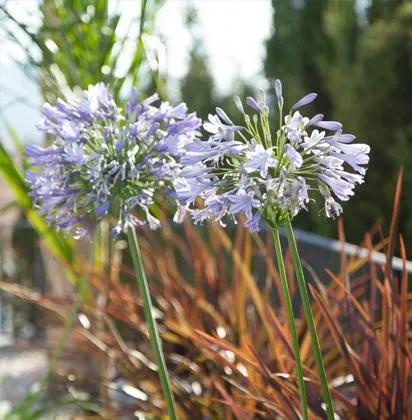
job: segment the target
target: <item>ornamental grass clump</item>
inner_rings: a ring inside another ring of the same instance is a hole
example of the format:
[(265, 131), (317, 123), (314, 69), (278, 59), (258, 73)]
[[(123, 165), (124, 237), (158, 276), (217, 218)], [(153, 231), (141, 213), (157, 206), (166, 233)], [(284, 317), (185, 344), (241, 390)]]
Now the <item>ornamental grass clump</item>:
[(58, 100), (55, 106), (45, 104), (42, 110), (43, 118), (39, 127), (54, 139), (48, 147), (29, 145), (25, 153), (32, 168), (25, 175), (35, 204), (39, 212), (52, 225), (77, 239), (89, 236), (103, 219), (114, 221), (113, 234), (127, 233), (131, 253), (142, 298), (145, 317), (148, 325), (151, 342), (170, 418), (177, 418), (168, 375), (156, 323), (153, 314), (153, 309), (135, 229), (137, 225), (147, 224), (153, 229), (160, 227), (160, 222), (150, 211), (151, 206), (165, 196), (173, 196), (173, 182), (180, 172), (178, 160), (184, 151), (186, 144), (194, 141), (201, 123), (194, 113), (188, 114), (186, 105), (182, 103), (175, 107), (166, 102), (155, 105), (159, 100), (156, 94), (140, 102), (134, 89), (124, 108), (118, 107), (104, 83), (99, 83), (67, 100)]
[[(353, 196), (356, 184), (363, 184), (370, 151), (369, 145), (355, 142), (355, 135), (343, 133), (340, 122), (324, 120), (324, 115), (318, 114), (310, 118), (302, 115), (299, 109), (315, 100), (317, 95), (313, 93), (308, 94), (293, 105), (285, 116), (281, 82), (277, 79), (275, 84), (278, 112), (278, 121), (274, 129), (269, 121), (270, 114), (264, 91), (259, 91), (257, 98), (247, 97), (246, 103), (252, 113), (247, 113), (239, 97), (235, 97), (235, 104), (244, 117), (244, 126), (235, 125), (222, 108), (216, 108), (216, 115), (209, 115), (209, 120), (203, 126), (208, 138), (204, 140), (196, 138), (186, 144), (186, 152), (181, 156), (182, 170), (174, 182), (177, 198), (182, 206), (190, 212), (196, 224), (209, 219), (215, 220), (224, 226), (228, 219), (236, 220), (237, 215), (242, 215), (245, 227), (254, 233), (266, 228), (272, 229), (283, 293), (285, 298), (295, 357), (303, 417), (308, 418), (306, 395), (293, 309), (287, 282), (280, 242), (278, 228), (284, 226), (286, 230), (304, 310), (310, 333), (328, 418), (334, 419), (333, 407), (302, 268), (290, 221), (302, 210), (306, 210), (316, 191), (323, 197), (326, 217), (339, 216), (343, 210), (340, 202), (349, 200)], [(198, 198), (203, 199), (200, 208)]]

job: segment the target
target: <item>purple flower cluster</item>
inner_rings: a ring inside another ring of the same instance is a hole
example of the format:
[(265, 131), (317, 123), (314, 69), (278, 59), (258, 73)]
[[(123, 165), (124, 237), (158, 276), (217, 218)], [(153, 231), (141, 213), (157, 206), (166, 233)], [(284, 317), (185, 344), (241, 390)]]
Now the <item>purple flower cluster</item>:
[[(281, 226), (288, 218), (292, 218), (301, 210), (306, 208), (310, 199), (309, 192), (316, 189), (323, 195), (326, 217), (333, 217), (342, 213), (342, 205), (336, 200), (347, 201), (354, 193), (355, 185), (363, 182), (370, 149), (366, 144), (354, 143), (355, 136), (343, 133), (341, 124), (333, 121), (325, 121), (322, 113), (308, 119), (297, 110), (315, 100), (317, 95), (312, 92), (294, 104), (287, 115), (283, 115), (282, 83), (278, 80), (274, 83), (279, 111), (279, 125), (276, 131), (272, 130), (269, 120), (269, 111), (264, 92), (260, 91), (256, 98), (247, 97), (246, 102), (252, 112), (252, 117), (245, 112), (241, 101), (237, 96), (235, 103), (244, 117), (245, 126), (236, 126), (222, 109), (216, 107), (216, 115), (211, 115), (203, 127), (209, 135), (207, 140), (194, 139), (186, 144), (186, 151), (180, 159), (183, 169), (174, 183), (178, 200), (191, 214), (196, 224), (210, 218), (223, 224), (226, 217), (235, 219), (236, 215), (243, 215), (246, 227), (255, 233), (267, 224), (272, 227)], [(196, 205), (199, 196), (204, 204), (200, 209)]]
[(39, 128), (53, 137), (53, 143), (49, 147), (28, 146), (25, 152), (32, 167), (25, 175), (33, 198), (39, 211), (49, 223), (60, 229), (73, 233), (75, 238), (86, 236), (104, 218), (110, 216), (115, 220), (114, 233), (119, 233), (134, 225), (148, 223), (152, 229), (159, 227), (159, 222), (149, 210), (159, 193), (171, 194), (173, 181), (181, 170), (178, 161), (185, 151), (188, 144), (195, 142), (201, 122), (194, 114), (189, 114), (184, 103), (174, 107), (163, 101), (159, 106), (153, 105), (159, 100), (156, 94), (139, 103), (135, 90), (123, 109), (118, 107), (104, 84), (99, 83), (69, 100), (57, 100), (55, 107), (45, 103), (42, 110), (43, 117)]

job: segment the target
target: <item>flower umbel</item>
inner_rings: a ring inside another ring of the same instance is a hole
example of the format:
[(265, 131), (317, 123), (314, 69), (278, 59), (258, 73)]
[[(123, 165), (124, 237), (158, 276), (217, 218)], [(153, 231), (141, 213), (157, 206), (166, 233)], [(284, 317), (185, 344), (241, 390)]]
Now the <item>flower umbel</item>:
[[(245, 127), (235, 125), (222, 109), (216, 108), (216, 115), (210, 115), (203, 128), (210, 134), (207, 140), (196, 139), (186, 143), (186, 151), (180, 160), (184, 168), (175, 182), (176, 195), (181, 204), (188, 207), (196, 223), (212, 218), (223, 224), (226, 217), (233, 218), (238, 214), (243, 214), (246, 226), (253, 232), (261, 230), (265, 223), (272, 227), (282, 226), (288, 218), (292, 218), (308, 205), (311, 190), (319, 190), (325, 201), (325, 213), (327, 217), (338, 216), (342, 211), (342, 207), (337, 200), (345, 201), (354, 195), (355, 185), (363, 183), (370, 147), (365, 144), (352, 144), (356, 136), (343, 133), (341, 124), (334, 121), (325, 121), (322, 113), (309, 118), (301, 114), (299, 109), (315, 100), (317, 95), (310, 93), (295, 103), (287, 115), (283, 114), (282, 84), (276, 79), (275, 86), (280, 120), (275, 131), (269, 123), (269, 108), (265, 101), (264, 91), (260, 91), (256, 99), (248, 97), (245, 102), (251, 110), (252, 116), (245, 112), (241, 100), (236, 96), (235, 103), (244, 117)], [(193, 208), (197, 197), (203, 198), (203, 208)]]
[(25, 153), (29, 158), (29, 164), (34, 168), (26, 173), (26, 179), (30, 187), (31, 193), (40, 213), (44, 215), (48, 222), (63, 230), (73, 233), (76, 238), (86, 236), (105, 216), (112, 216), (116, 222), (115, 233), (126, 231), (129, 226), (147, 223), (153, 230), (159, 226), (159, 222), (149, 210), (160, 191), (167, 194), (172, 191), (172, 184), (181, 169), (177, 160), (186, 149), (186, 145), (194, 142), (201, 121), (193, 114), (188, 114), (185, 103), (174, 107), (163, 101), (159, 106), (153, 105), (159, 100), (156, 94), (139, 103), (135, 89), (124, 108), (118, 108), (104, 83), (99, 83), (69, 100), (58, 100), (55, 106), (44, 104), (42, 111), (43, 117), (39, 128), (55, 138), (49, 147), (28, 146)]

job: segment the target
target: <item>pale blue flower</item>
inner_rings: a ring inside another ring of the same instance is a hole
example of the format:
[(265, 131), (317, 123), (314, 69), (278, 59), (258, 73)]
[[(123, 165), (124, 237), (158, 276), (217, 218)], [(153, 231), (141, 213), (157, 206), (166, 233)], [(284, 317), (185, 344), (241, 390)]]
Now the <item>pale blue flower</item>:
[[(246, 97), (246, 103), (254, 111), (252, 116), (246, 114), (240, 99), (236, 96), (235, 104), (243, 115), (245, 123), (244, 127), (235, 126), (229, 116), (220, 108), (216, 108), (217, 115), (210, 115), (203, 128), (210, 134), (207, 139), (196, 139), (187, 145), (180, 161), (184, 168), (174, 182), (177, 196), (182, 208), (191, 214), (196, 224), (212, 218), (224, 226), (226, 218), (233, 219), (242, 214), (246, 227), (254, 233), (267, 226), (276, 227), (284, 224), (288, 217), (294, 217), (302, 210), (307, 209), (311, 192), (317, 189), (323, 196), (326, 217), (335, 217), (342, 213), (342, 207), (336, 200), (346, 201), (354, 195), (355, 186), (363, 182), (369, 157), (370, 147), (364, 144), (354, 143), (355, 135), (342, 133), (342, 125), (334, 121), (324, 121), (324, 114), (318, 114), (311, 118), (303, 115), (295, 109), (305, 106), (315, 100), (317, 95), (312, 93), (305, 96), (295, 104), (287, 115), (283, 114), (284, 101), (281, 82), (276, 80), (275, 89), (281, 124), (273, 129), (269, 120), (269, 111), (263, 91), (259, 91), (257, 98)], [(199, 209), (197, 197), (204, 201)]]
[(349, 200), (350, 196), (354, 195), (354, 191), (355, 184), (347, 181), (343, 179), (335, 172), (328, 169), (323, 172), (324, 173), (319, 174), (319, 179), (324, 182), (329, 186), (332, 191), (340, 200), (345, 201)]
[(185, 103), (174, 107), (163, 101), (157, 108), (154, 104), (159, 98), (155, 94), (139, 103), (135, 89), (124, 109), (118, 108), (104, 83), (89, 86), (80, 96), (73, 95), (69, 100), (59, 99), (54, 107), (46, 103), (42, 109), (43, 119), (38, 127), (54, 137), (53, 143), (47, 147), (29, 145), (25, 151), (31, 169), (26, 173), (26, 179), (37, 209), (49, 223), (60, 229), (70, 232), (77, 238), (87, 236), (103, 218), (108, 217), (114, 220), (116, 234), (134, 225), (147, 223), (151, 229), (159, 227), (159, 222), (149, 210), (159, 196), (171, 194), (173, 181), (181, 170), (178, 159), (196, 139), (201, 122), (194, 114), (188, 114)]
[(285, 125), (282, 127), (286, 134), (286, 135), (290, 142), (297, 143), (295, 142), (300, 142), (302, 138), (306, 133), (305, 129), (309, 125), (310, 119), (302, 116), (298, 110), (293, 115), (289, 115), (285, 116)]
[(280, 80), (278, 79), (277, 79), (274, 84), (276, 96), (277, 98), (277, 102), (279, 110), (283, 108), (284, 100), (282, 94), (283, 96), (282, 88), (282, 84)]
[(255, 111), (259, 113), (264, 111), (263, 110), (255, 99), (251, 97), (247, 97), (246, 100), (247, 105), (253, 109)]
[(313, 130), (310, 136), (306, 136), (305, 135), (304, 140), (301, 144), (302, 147), (306, 149), (307, 148), (315, 148), (316, 146), (320, 147), (323, 143), (324, 145), (325, 132), (323, 131), (319, 132), (316, 128), (315, 130)]
[(229, 209), (229, 214), (237, 214), (243, 212), (248, 220), (253, 219), (252, 209), (260, 206), (260, 201), (254, 198), (254, 194), (253, 190), (247, 191), (243, 189), (239, 189), (236, 194), (232, 194), (228, 195), (228, 199), (232, 204)]
[(243, 169), (248, 173), (258, 171), (263, 178), (266, 178), (268, 173), (269, 168), (273, 168), (277, 165), (277, 161), (273, 155), (273, 148), (265, 149), (263, 146), (252, 139), (251, 150), (246, 151), (246, 160), (243, 165)]
[(261, 213), (255, 213), (252, 218), (248, 219), (245, 223), (245, 227), (251, 231), (252, 233), (256, 233), (260, 231), (264, 227), (264, 223), (262, 221), (262, 217)]
[(297, 169), (301, 167), (303, 163), (303, 159), (302, 155), (289, 144), (285, 144), (285, 153), (293, 167)]
[(210, 122), (206, 122), (202, 125), (206, 131), (212, 134), (209, 139), (212, 141), (216, 141), (225, 140), (233, 141), (235, 132), (240, 130), (243, 128), (229, 123), (224, 124), (218, 116), (219, 115), (213, 115), (209, 114), (208, 118)]
[(335, 131), (339, 130), (342, 128), (342, 124), (338, 122), (334, 121), (320, 121), (312, 125), (315, 125), (326, 130)]
[(316, 93), (310, 93), (302, 98), (294, 104), (291, 108), (293, 110), (304, 106), (312, 102), (316, 99), (317, 95)]

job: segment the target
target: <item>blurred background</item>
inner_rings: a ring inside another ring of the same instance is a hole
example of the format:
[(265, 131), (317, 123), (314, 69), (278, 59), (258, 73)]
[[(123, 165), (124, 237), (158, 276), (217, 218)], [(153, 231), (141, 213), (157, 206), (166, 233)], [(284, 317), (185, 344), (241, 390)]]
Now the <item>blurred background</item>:
[[(359, 275), (357, 299), (370, 299), (380, 306), (373, 284), (391, 280), (401, 271), (408, 273), (407, 256), (412, 256), (412, 193), (412, 2), (404, 0), (166, 0), (162, 1), (108, 0), (0, 0), (0, 139), (0, 281), (0, 414), (17, 404), (22, 413), (55, 408), (40, 403), (45, 392), (44, 382), (53, 383), (56, 404), (68, 406), (68, 414), (83, 411), (127, 416), (138, 400), (143, 411), (158, 413), (162, 404), (148, 397), (158, 391), (155, 376), (145, 371), (144, 349), (147, 343), (138, 318), (125, 319), (119, 308), (134, 299), (129, 289), (128, 255), (124, 241), (113, 242), (104, 231), (94, 250), (95, 260), (91, 265), (85, 258), (92, 245), (76, 245), (52, 231), (34, 212), (22, 176), (25, 164), (21, 154), (25, 144), (47, 142), (36, 128), (42, 102), (52, 102), (71, 89), (86, 88), (88, 84), (103, 81), (110, 85), (117, 101), (125, 97), (134, 85), (142, 95), (156, 92), (173, 102), (184, 101), (204, 119), (217, 105), (236, 116), (233, 95), (246, 96), (263, 87), (274, 97), (273, 80), (282, 79), (286, 103), (290, 105), (308, 92), (318, 92), (318, 99), (308, 111), (324, 113), (328, 119), (342, 121), (345, 130), (371, 146), (371, 158), (365, 184), (359, 187), (354, 198), (344, 206), (343, 220), (327, 221), (316, 206), (296, 217), (296, 226), (302, 230), (302, 243), (319, 281), (328, 284), (325, 267), (344, 276)], [(265, 237), (252, 239), (238, 229), (225, 232), (208, 225), (196, 233), (186, 224), (179, 232), (173, 225), (156, 234), (142, 230), (148, 268), (153, 277), (160, 309), (169, 314), (163, 326), (172, 354), (172, 366), (185, 365), (174, 380), (183, 400), (192, 394), (191, 411), (218, 417), (246, 415), (259, 417), (264, 410), (252, 398), (270, 399), (278, 412), (289, 415), (287, 404), (281, 397), (250, 388), (250, 401), (237, 408), (236, 396), (221, 375), (231, 376), (221, 362), (234, 364), (235, 349), (216, 351), (217, 343), (197, 338), (205, 352), (185, 348), (198, 329), (230, 342), (247, 352), (253, 326), (263, 322), (268, 333), (255, 339), (267, 367), (283, 371), (293, 367), (293, 360), (280, 361), (264, 347), (283, 334), (282, 303), (275, 291), (276, 270), (263, 252), (273, 255)], [(335, 336), (326, 328), (324, 337), (331, 363), (336, 361), (336, 377), (356, 376), (348, 360), (337, 363)], [(339, 239), (370, 249), (351, 265), (339, 251)], [(101, 379), (89, 384), (83, 362), (83, 379), (73, 369), (72, 357), (91, 359), (97, 359), (88, 368)], [(390, 276), (384, 259), (372, 259), (373, 250), (399, 257)], [(87, 302), (77, 286), (82, 269), (94, 299)], [(226, 308), (234, 304), (247, 312), (244, 324)], [(353, 345), (366, 361), (371, 354), (357, 345), (366, 332), (360, 329)], [(364, 403), (369, 414), (377, 408), (352, 391), (344, 396)], [(258, 279), (259, 291), (240, 283), (248, 273)], [(342, 308), (343, 335), (355, 312)], [(262, 300), (280, 314), (279, 325), (263, 309)], [(371, 323), (378, 322), (385, 312), (370, 305)], [(234, 250), (247, 259), (247, 266), (231, 263)], [(342, 401), (342, 412), (350, 419), (356, 409)], [(402, 187), (395, 198), (396, 181), (403, 167)], [(396, 414), (405, 410), (410, 393), (406, 392)], [(190, 308), (190, 300), (197, 296), (201, 309)], [(366, 369), (379, 378), (379, 363)], [(336, 289), (331, 288), (332, 303), (340, 304)], [(119, 361), (127, 354), (129, 367), (118, 367)], [(312, 356), (306, 352), (308, 373), (313, 366)], [(397, 232), (401, 232), (407, 250), (400, 247)], [(307, 331), (303, 322), (300, 337), (304, 344)], [(80, 355), (74, 350), (80, 341), (85, 351)], [(144, 385), (133, 383), (134, 374), (141, 377)], [(274, 385), (261, 378), (264, 390)], [(222, 408), (207, 409), (223, 399)], [(150, 255), (152, 248), (160, 246), (165, 249)], [(168, 285), (164, 273), (177, 282)], [(163, 272), (155, 264), (164, 260)], [(256, 258), (264, 261), (257, 271)], [(400, 279), (394, 293), (401, 293)], [(211, 359), (221, 367), (215, 372)], [(240, 377), (246, 364), (240, 362)], [(379, 391), (372, 391), (378, 402)]]
[[(149, 64), (162, 84), (162, 93), (175, 101), (183, 100), (204, 118), (218, 105), (234, 110), (232, 97), (236, 94), (251, 93), (263, 87), (273, 92), (273, 80), (278, 77), (283, 81), (289, 105), (305, 92), (316, 91), (320, 96), (311, 111), (324, 113), (328, 118), (341, 121), (346, 131), (355, 133), (359, 139), (371, 145), (372, 150), (367, 181), (359, 190), (356, 199), (345, 205), (345, 216), (352, 221), (346, 230), (349, 241), (360, 241), (363, 232), (380, 219), (385, 219), (390, 212), (394, 186), (399, 167), (410, 167), (412, 129), (411, 90), (411, 31), (412, 7), (409, 1), (395, 0), (336, 1), (331, 0), (297, 1), (207, 0), (189, 1), (169, 0), (158, 6), (145, 41)], [(79, 86), (83, 88), (97, 80), (116, 81), (120, 97), (127, 92), (131, 81), (121, 90), (119, 80), (123, 80), (133, 59), (133, 39), (137, 36), (138, 26), (130, 23), (139, 15), (139, 2), (128, 0), (107, 2), (109, 22), (96, 22), (96, 11), (92, 1), (88, 7), (82, 2), (56, 2), (28, 0), (3, 1), (3, 7), (7, 12), (2, 14), (1, 79), (2, 137), (8, 146), (12, 146), (7, 134), (7, 125), (14, 128), (23, 143), (42, 142), (41, 133), (36, 131), (40, 104), (54, 95), (49, 90), (57, 89), (64, 78), (66, 87)], [(115, 32), (115, 37), (106, 40), (82, 39), (91, 45), (77, 45), (75, 35), (81, 35), (82, 28), (73, 28), (73, 38), (65, 39), (65, 34), (55, 29), (59, 24), (70, 25), (71, 9), (84, 27), (95, 25), (98, 36), (98, 25), (107, 24), (103, 29)], [(300, 217), (301, 226), (328, 236), (336, 236), (335, 224), (327, 222), (314, 211)], [(412, 222), (408, 216), (412, 207), (412, 199), (405, 195), (400, 222), (404, 234), (411, 238)], [(105, 53), (119, 47), (119, 39), (126, 36), (130, 38), (114, 63), (107, 64), (98, 43), (105, 43)], [(128, 79), (138, 79), (140, 87), (148, 92), (156, 89), (147, 78), (135, 74)], [(405, 171), (405, 192), (412, 187), (410, 171)], [(50, 10), (59, 13), (59, 8), (67, 10), (65, 15), (58, 15), (59, 21), (53, 21)], [(64, 66), (76, 65), (75, 74), (66, 75)], [(72, 64), (63, 55), (73, 53)], [(24, 29), (37, 36), (35, 40)]]

